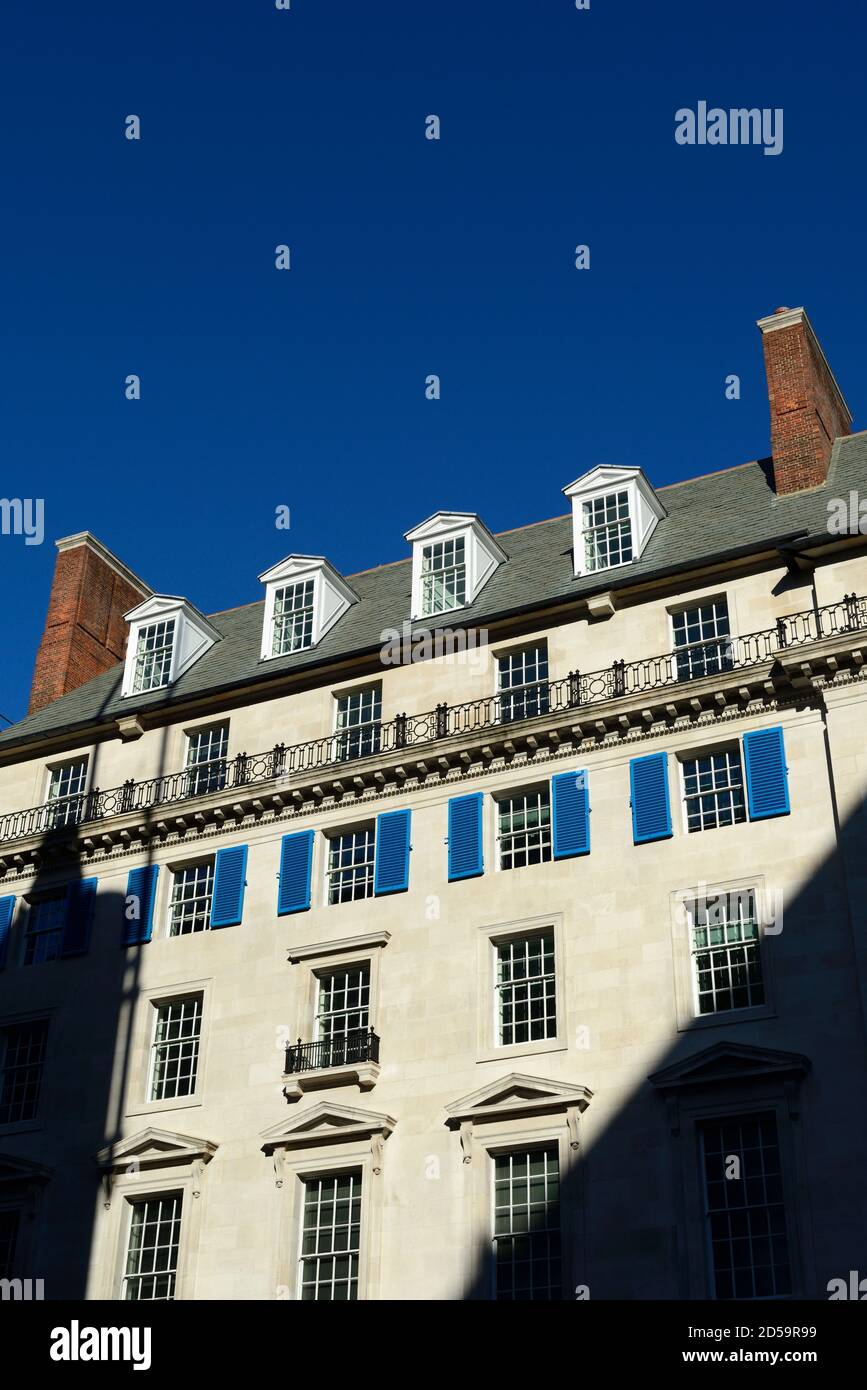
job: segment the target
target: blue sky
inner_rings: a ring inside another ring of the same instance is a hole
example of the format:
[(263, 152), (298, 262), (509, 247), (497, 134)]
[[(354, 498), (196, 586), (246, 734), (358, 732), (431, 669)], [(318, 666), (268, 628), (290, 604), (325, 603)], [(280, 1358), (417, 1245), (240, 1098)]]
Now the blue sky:
[[(45, 499), (45, 544), (0, 535), (4, 631), (0, 712), (23, 715), (53, 569), (54, 538), (88, 528), (157, 590), (183, 594), (208, 613), (260, 597), (256, 575), (287, 552), (324, 553), (344, 574), (405, 555), (404, 532), (437, 508), (476, 510), (495, 531), (566, 511), (560, 489), (596, 463), (640, 464), (657, 485), (767, 454), (769, 429), (757, 318), (782, 304), (806, 305), (860, 428), (867, 384), (863, 64), (867, 18), (850, 0), (730, 0), (725, 4), (596, 0), (582, 13), (568, 0), (299, 0), (279, 12), (271, 0), (150, 0), (145, 4), (6, 0), (0, 111), (3, 124), (2, 495)], [(771, 158), (755, 147), (681, 147), (674, 141), (674, 111), (699, 103), (784, 109), (784, 152)], [(274, 247), (291, 246), (292, 270), (275, 270)], [(126, 115), (141, 117), (141, 141), (124, 139)], [(441, 140), (425, 140), (425, 116), (440, 115)], [(141, 376), (141, 400), (124, 399), (125, 377)], [(577, 243), (590, 245), (590, 270), (573, 268)], [(741, 376), (741, 400), (725, 400), (727, 374)], [(441, 400), (424, 398), (428, 374), (441, 376)], [(291, 508), (291, 531), (274, 528), (276, 507)]]

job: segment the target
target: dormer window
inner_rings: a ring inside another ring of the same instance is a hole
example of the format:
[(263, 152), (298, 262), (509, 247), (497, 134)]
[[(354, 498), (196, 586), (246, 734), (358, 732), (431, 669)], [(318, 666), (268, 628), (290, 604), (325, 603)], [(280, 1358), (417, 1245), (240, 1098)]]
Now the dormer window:
[(633, 559), (632, 540), (632, 528), (628, 492), (623, 490), (604, 495), (582, 503), (584, 551), (585, 568), (588, 572), (612, 567), (627, 563)]
[(261, 575), (260, 579), (266, 586), (261, 657), (267, 659), (286, 656), (313, 648), (359, 597), (324, 557), (296, 555), (288, 557)]
[(405, 535), (413, 546), (412, 613), (414, 619), (426, 619), (451, 612), (473, 603), (497, 568), (507, 557), (493, 536), (475, 514), (439, 512)]
[(136, 694), (162, 687), (168, 683), (172, 662), (175, 633), (175, 619), (147, 625), (139, 629), (137, 635), (135, 666), (131, 693)]
[(183, 598), (165, 595), (154, 595), (124, 616), (130, 627), (122, 690), (124, 696), (139, 695), (168, 687), (202, 656), (219, 639), (220, 634), (202, 614)]
[(465, 541), (462, 536), (454, 539), (425, 546), (422, 552), (422, 616), (429, 616), (463, 606), (466, 600), (466, 574)]
[(625, 566), (640, 558), (659, 520), (666, 515), (665, 510), (641, 469), (599, 466), (563, 490), (573, 505), (573, 551), (575, 576), (582, 576)]
[(310, 647), (313, 643), (314, 599), (315, 581), (311, 579), (276, 589), (274, 600), (272, 655), (282, 655)]

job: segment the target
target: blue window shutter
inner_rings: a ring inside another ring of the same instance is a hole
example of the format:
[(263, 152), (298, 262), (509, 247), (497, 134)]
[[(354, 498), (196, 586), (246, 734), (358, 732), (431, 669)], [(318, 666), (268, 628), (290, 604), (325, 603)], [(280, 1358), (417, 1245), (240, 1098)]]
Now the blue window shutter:
[(314, 831), (309, 830), (287, 835), (282, 838), (281, 845), (278, 898), (278, 916), (309, 909), (311, 901), (311, 874)]
[(6, 967), (11, 924), (13, 918), (16, 899), (14, 895), (0, 897), (0, 970)]
[(378, 895), (404, 891), (408, 889), (411, 811), (408, 809), (382, 813), (377, 817), (375, 857), (374, 892)]
[(483, 792), (449, 799), (448, 807), (448, 880), (455, 881), (484, 874), (483, 845)]
[(66, 906), (66, 913), (62, 937), (61, 954), (64, 958), (86, 954), (89, 947), (91, 926), (95, 904), (97, 885), (97, 878), (90, 878), (72, 883), (68, 888)]
[[(151, 940), (155, 897), (159, 866), (153, 864), (140, 868), (131, 870), (128, 876), (126, 899), (124, 903), (124, 926), (123, 945), (143, 944)], [(135, 903), (129, 902), (131, 898), (137, 899)], [(137, 907), (135, 915), (130, 916)]]
[(226, 927), (240, 924), (242, 919), (248, 846), (243, 845), (220, 849), (216, 854), (214, 883), (210, 924), (212, 928)]
[(633, 837), (635, 844), (671, 837), (672, 832), (669, 797), (667, 753), (662, 752), (630, 760), (630, 779)]
[(558, 774), (552, 777), (552, 838), (554, 859), (561, 859), (590, 853), (589, 793), (587, 772), (582, 770)]
[(749, 813), (750, 819), (754, 820), (789, 814), (790, 805), (783, 733), (782, 727), (775, 726), (770, 728), (752, 731), (745, 734), (743, 738)]

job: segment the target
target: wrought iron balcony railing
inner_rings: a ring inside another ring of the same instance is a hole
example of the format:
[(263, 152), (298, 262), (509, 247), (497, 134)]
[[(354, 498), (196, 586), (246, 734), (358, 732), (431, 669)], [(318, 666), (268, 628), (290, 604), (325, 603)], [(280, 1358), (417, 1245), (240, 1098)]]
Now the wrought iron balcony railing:
[(370, 1027), (348, 1030), (345, 1034), (306, 1043), (299, 1038), (296, 1044), (287, 1046), (285, 1060), (285, 1075), (291, 1075), (314, 1070), (327, 1069), (365, 1062), (379, 1063), (380, 1038)]
[(617, 661), (592, 673), (575, 670), (558, 680), (536, 682), (519, 692), (507, 692), (460, 704), (441, 703), (433, 710), (414, 715), (400, 714), (378, 725), (375, 736), (367, 728), (364, 738), (347, 738), (346, 731), (296, 745), (279, 744), (264, 753), (242, 753), (149, 780), (128, 782), (106, 791), (95, 787), (83, 794), (0, 816), (0, 843), (69, 830), (117, 815), (151, 811), (217, 792), (237, 792), (281, 779), (354, 765), (360, 759), (390, 755), (452, 737), (517, 726), (530, 720), (649, 693), (693, 685), (699, 679), (718, 676), (776, 660), (792, 649), (867, 630), (867, 598), (849, 594), (841, 601), (780, 618), (774, 627), (738, 637), (720, 637), (636, 662)]

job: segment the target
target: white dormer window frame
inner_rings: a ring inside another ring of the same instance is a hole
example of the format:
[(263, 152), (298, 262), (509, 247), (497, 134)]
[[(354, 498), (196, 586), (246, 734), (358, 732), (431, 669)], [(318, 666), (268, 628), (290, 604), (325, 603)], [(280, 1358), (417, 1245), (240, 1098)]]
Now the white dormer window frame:
[(220, 634), (202, 614), (183, 598), (169, 595), (154, 595), (125, 615), (129, 630), (122, 686), (122, 697), (143, 695), (169, 687), (220, 638)]
[(598, 466), (564, 489), (565, 495), (571, 499), (573, 511), (573, 545), (574, 575), (578, 577), (600, 574), (626, 567), (640, 558), (659, 520), (666, 515), (665, 509), (640, 467)]
[[(439, 512), (406, 534), (405, 538), (413, 547), (412, 572), (412, 619), (423, 620), (447, 615), (472, 605), (498, 566), (508, 558), (493, 536), (475, 514)], [(439, 602), (434, 598), (438, 590)]]
[(358, 598), (355, 591), (324, 557), (291, 555), (258, 577), (266, 587), (261, 648), (261, 660), (268, 660), (291, 655), (313, 649)]

